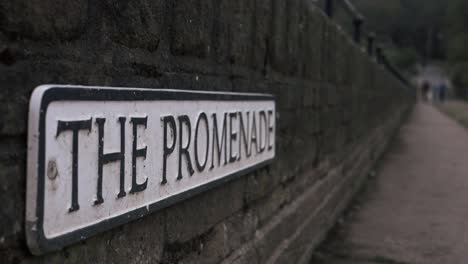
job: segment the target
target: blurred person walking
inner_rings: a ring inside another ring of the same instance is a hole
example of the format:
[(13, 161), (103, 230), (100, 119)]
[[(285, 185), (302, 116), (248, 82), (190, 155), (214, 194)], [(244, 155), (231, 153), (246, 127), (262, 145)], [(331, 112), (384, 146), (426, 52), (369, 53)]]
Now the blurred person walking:
[(423, 81), (422, 85), (421, 86), (421, 96), (423, 101), (426, 102), (429, 100), (429, 94), (430, 86), (428, 82), (427, 81)]
[(440, 87), (437, 85), (432, 85), (432, 89), (431, 93), (432, 97), (432, 102), (435, 103), (439, 102), (440, 100), (439, 95), (440, 97), (440, 91), (439, 93)]
[(439, 94), (439, 100), (442, 104), (445, 101), (447, 93), (447, 87), (445, 83), (443, 81), (439, 86), (438, 90)]

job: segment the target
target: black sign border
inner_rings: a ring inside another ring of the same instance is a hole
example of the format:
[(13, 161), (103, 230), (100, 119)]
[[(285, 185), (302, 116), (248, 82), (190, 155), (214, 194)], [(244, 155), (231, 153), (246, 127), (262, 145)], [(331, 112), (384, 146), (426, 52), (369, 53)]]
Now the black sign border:
[[(180, 90), (104, 87), (78, 86), (68, 86), (52, 85), (42, 93), (39, 112), (39, 131), (37, 184), (36, 210), (35, 214), (37, 218), (35, 225), (36, 231), (26, 230), (27, 236), (33, 236), (28, 241), (29, 246), (34, 254), (39, 254), (58, 250), (70, 245), (84, 240), (92, 236), (143, 217), (180, 202), (233, 180), (267, 165), (273, 162), (274, 157), (245, 169), (233, 173), (226, 176), (149, 205), (141, 207), (123, 214), (51, 239), (45, 237), (43, 229), (44, 207), (45, 161), (45, 119), (48, 107), (50, 103), (58, 101), (139, 101), (173, 100), (183, 101), (188, 100), (229, 101), (275, 101), (275, 96), (267, 94), (228, 93)], [(26, 229), (31, 229), (32, 225), (27, 223)]]

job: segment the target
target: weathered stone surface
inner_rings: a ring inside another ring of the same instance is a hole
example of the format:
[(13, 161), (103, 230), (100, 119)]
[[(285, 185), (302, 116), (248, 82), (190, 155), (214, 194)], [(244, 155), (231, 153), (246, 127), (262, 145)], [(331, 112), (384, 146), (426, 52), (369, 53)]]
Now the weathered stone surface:
[(195, 0), (188, 1), (175, 1), (172, 13), (172, 23), (173, 29), (171, 41), (171, 50), (174, 55), (187, 56), (194, 56), (202, 58), (206, 57), (211, 51), (211, 35), (213, 22), (213, 3), (209, 1)]
[[(284, 73), (288, 72), (286, 67), (287, 63), (286, 48), (287, 31), (285, 21), (280, 19), (273, 19), (272, 25), (271, 42), (271, 65), (274, 70), (278, 72)], [(276, 0), (272, 0), (272, 18), (282, 17), (286, 17), (286, 6), (288, 1)]]
[(322, 60), (324, 45), (323, 38), (324, 30), (324, 26), (325, 22), (323, 16), (325, 15), (319, 11), (317, 7), (309, 2), (304, 4), (304, 34), (304, 43), (303, 50), (301, 56), (303, 59), (303, 78), (310, 79), (315, 81), (320, 80), (322, 68), (316, 65), (322, 65)]
[(76, 245), (71, 246), (61, 251), (38, 257), (29, 257), (26, 262), (31, 263), (39, 262), (42, 263), (88, 263), (92, 262), (97, 263), (118, 263), (124, 260), (128, 263), (157, 263), (162, 260), (162, 256), (165, 236), (164, 229), (164, 214), (158, 215), (151, 215), (143, 219), (138, 220), (127, 225), (105, 233)]
[[(184, 1), (136, 0), (94, 2), (81, 0), (61, 1), (44, 1), (5, 0), (0, 3), (0, 142), (0, 199), (4, 202), (0, 208), (0, 258), (8, 263), (77, 263), (90, 262), (113, 263), (238, 263), (296, 263), (303, 260), (325, 233), (373, 163), (384, 150), (385, 144), (413, 99), (407, 88), (362, 51), (310, 1), (300, 0), (211, 1), (197, 0)], [(238, 92), (269, 93), (275, 95), (277, 104), (276, 157), (274, 164), (129, 224), (106, 232), (60, 251), (36, 258), (30, 254), (25, 243), (24, 224), (27, 115), (30, 94), (35, 86), (47, 83), (97, 85)]]
[[(20, 176), (25, 172), (25, 153), (26, 149), (24, 137), (11, 137), (0, 140), (0, 180), (2, 183), (0, 189), (0, 198), (4, 202), (0, 209), (0, 252), (14, 252), (16, 248), (21, 247), (21, 238), (25, 236), (23, 228), (24, 223), (23, 214), (25, 206), (24, 201), (24, 194), (25, 178)], [(14, 258), (14, 253), (6, 259), (12, 261)]]
[(267, 74), (269, 70), (269, 65), (271, 58), (271, 38), (270, 34), (271, 30), (271, 24), (273, 19), (272, 14), (272, 0), (264, 0), (260, 1), (255, 1), (255, 10), (254, 19), (252, 27), (253, 41), (253, 46), (252, 48), (253, 52), (252, 65), (255, 70), (260, 71), (264, 74)]
[(17, 1), (2, 1), (0, 4), (0, 23), (1, 31), (6, 33), (10, 38), (15, 39), (20, 36), (37, 39), (46, 39), (50, 38), (59, 39), (67, 39), (76, 38), (85, 31), (85, 27), (88, 9), (88, 1), (84, 0), (61, 0), (57, 1), (49, 0), (19, 0)]
[(169, 243), (176, 242), (184, 242), (189, 240), (194, 237), (201, 235), (211, 228), (216, 224), (241, 209), (243, 205), (243, 197), (244, 179), (240, 179), (228, 183), (210, 192), (204, 193), (170, 208), (166, 210), (167, 217), (166, 221), (167, 239)]
[(162, 28), (165, 0), (127, 0), (121, 1), (105, 0), (105, 8), (108, 15), (108, 25), (111, 31), (111, 37), (113, 41), (117, 42), (129, 47), (145, 49), (152, 52), (158, 48), (162, 35)]
[(232, 45), (231, 45), (229, 61), (232, 64), (247, 66), (251, 65), (254, 53), (253, 41), (254, 27), (253, 27), (255, 11), (255, 1), (241, 0), (239, 1), (229, 1), (233, 4), (229, 6), (231, 15), (230, 23), (232, 35)]

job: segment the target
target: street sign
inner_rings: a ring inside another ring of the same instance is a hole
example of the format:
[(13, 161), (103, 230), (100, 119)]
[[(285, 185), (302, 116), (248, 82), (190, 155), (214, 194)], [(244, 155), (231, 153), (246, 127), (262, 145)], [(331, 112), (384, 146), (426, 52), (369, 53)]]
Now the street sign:
[(275, 101), (271, 95), (261, 94), (228, 93), (193, 91), (51, 85), (44, 85), (35, 89), (30, 100), (28, 142), (26, 230), (28, 244), (34, 255), (56, 250), (100, 232), (144, 216), (238, 177), (272, 161), (275, 155)]

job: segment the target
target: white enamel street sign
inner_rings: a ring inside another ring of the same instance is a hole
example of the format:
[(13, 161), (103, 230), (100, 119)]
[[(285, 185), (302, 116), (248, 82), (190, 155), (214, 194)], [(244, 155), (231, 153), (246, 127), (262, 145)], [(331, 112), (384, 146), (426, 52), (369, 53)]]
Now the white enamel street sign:
[(126, 88), (44, 85), (35, 89), (30, 100), (28, 147), (26, 225), (28, 245), (35, 255), (61, 248), (97, 233), (128, 222), (173, 204), (253, 170), (272, 161), (275, 155), (275, 102), (272, 95)]

